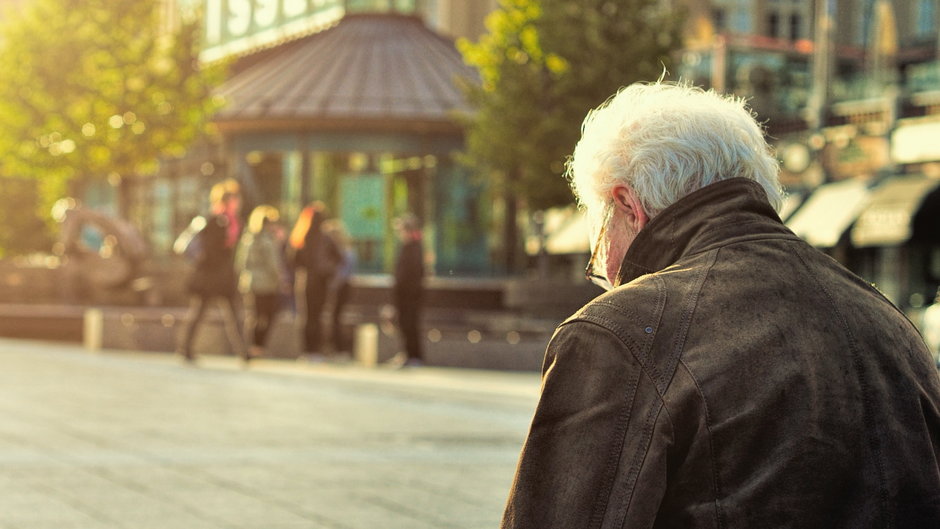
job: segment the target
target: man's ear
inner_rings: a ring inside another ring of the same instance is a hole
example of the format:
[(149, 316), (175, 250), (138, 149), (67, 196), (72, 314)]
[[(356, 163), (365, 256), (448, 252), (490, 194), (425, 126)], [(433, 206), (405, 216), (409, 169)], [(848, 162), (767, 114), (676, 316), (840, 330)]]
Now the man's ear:
[(621, 184), (614, 187), (611, 192), (614, 200), (614, 207), (621, 211), (627, 222), (635, 232), (639, 232), (648, 223), (649, 218), (643, 207), (634, 189), (626, 185)]

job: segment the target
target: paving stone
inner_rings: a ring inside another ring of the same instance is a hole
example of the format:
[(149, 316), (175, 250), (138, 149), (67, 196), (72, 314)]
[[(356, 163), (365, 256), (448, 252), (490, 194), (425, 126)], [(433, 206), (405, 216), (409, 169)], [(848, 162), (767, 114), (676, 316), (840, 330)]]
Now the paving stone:
[(537, 398), (538, 375), (431, 368), (399, 371), (332, 365), (307, 365), (289, 361), (262, 361), (245, 370), (231, 357), (205, 357), (197, 368), (186, 366), (165, 354), (118, 352), (90, 354), (68, 345), (0, 339), (0, 386), (5, 388), (0, 406), (0, 529), (70, 528), (304, 529), (468, 529), (497, 526), (520, 449)]

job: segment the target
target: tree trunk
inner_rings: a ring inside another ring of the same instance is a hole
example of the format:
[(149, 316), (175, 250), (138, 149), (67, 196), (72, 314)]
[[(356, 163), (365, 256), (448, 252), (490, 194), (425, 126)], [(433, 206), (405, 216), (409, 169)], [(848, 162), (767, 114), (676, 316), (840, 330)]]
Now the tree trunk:
[(132, 181), (128, 178), (121, 178), (121, 179), (117, 186), (117, 217), (123, 219), (129, 219), (132, 199)]
[(504, 264), (506, 272), (511, 275), (518, 271), (518, 254), (519, 238), (517, 222), (518, 208), (518, 199), (515, 187), (516, 182), (520, 180), (519, 169), (514, 167), (507, 175), (507, 180), (503, 196), (505, 207), (503, 232), (504, 246)]

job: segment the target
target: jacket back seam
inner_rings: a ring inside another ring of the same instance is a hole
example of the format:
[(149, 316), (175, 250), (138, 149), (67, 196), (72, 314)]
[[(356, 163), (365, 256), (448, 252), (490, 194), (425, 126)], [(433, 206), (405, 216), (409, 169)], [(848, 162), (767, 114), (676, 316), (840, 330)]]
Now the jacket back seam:
[[(642, 432), (642, 442), (635, 451), (629, 468), (627, 474), (627, 482), (631, 484), (629, 489), (630, 493), (622, 504), (621, 512), (618, 515), (616, 526), (623, 528), (626, 521), (627, 515), (629, 508), (636, 493), (636, 487), (633, 486), (638, 478), (644, 462), (649, 453), (649, 449), (655, 427), (658, 422), (660, 414), (665, 408), (665, 404), (661, 399), (658, 405), (651, 408), (646, 415), (644, 426)], [(623, 453), (623, 446), (621, 442), (620, 452)]]
[(874, 434), (874, 430), (868, 427), (873, 424), (872, 415), (872, 398), (869, 389), (871, 385), (864, 372), (860, 357), (861, 353), (858, 347), (857, 340), (849, 325), (843, 313), (836, 304), (831, 293), (824, 283), (817, 278), (808, 264), (800, 253), (795, 254), (803, 265), (808, 274), (825, 295), (831, 309), (837, 316), (848, 339), (849, 348), (852, 353), (852, 363), (856, 370), (860, 387), (863, 415), (865, 423), (864, 427), (869, 431), (868, 440), (869, 445), (874, 454), (879, 474), (879, 497), (882, 517), (885, 521), (885, 528), (890, 529), (893, 524), (890, 518), (888, 506), (889, 502), (885, 464), (881, 451), (881, 440)]
[(711, 419), (707, 399), (698, 380), (685, 361), (680, 358), (680, 364), (685, 370), (692, 381), (702, 401), (705, 415), (705, 426), (707, 434), (707, 442), (709, 457), (709, 462), (711, 467), (714, 492), (715, 521), (718, 528), (724, 527), (723, 516), (721, 512), (720, 502), (721, 494), (721, 482), (715, 455), (713, 437), (711, 429)]
[(615, 434), (608, 448), (609, 452), (606, 459), (607, 463), (601, 489), (595, 500), (593, 510), (589, 524), (591, 528), (601, 528), (605, 519), (613, 494), (613, 487), (623, 454), (623, 448), (626, 439), (627, 427), (633, 414), (633, 407), (639, 387), (639, 381), (642, 374), (638, 372), (630, 381), (630, 391), (624, 392), (625, 398), (620, 408), (615, 426)]
[(703, 391), (686, 364), (682, 360), (682, 355), (690, 326), (697, 306), (698, 298), (711, 271), (717, 261), (718, 256), (722, 247), (718, 247), (710, 251), (707, 262), (699, 272), (696, 282), (686, 297), (680, 322), (679, 332), (676, 333), (671, 361), (673, 367), (672, 376), (674, 377), (680, 363), (684, 366), (695, 384), (706, 410), (706, 429), (708, 437), (709, 454), (713, 472), (713, 485), (715, 489), (715, 499), (714, 503), (716, 524), (719, 529), (724, 526), (723, 516), (720, 503), (721, 491), (721, 484), (713, 449), (713, 440), (710, 428), (710, 418), (708, 414), (707, 401)]

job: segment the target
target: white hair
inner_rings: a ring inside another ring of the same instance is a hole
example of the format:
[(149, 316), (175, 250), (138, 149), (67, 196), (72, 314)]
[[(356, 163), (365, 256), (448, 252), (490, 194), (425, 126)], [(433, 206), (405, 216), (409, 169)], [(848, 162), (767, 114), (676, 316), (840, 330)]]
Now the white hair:
[(778, 210), (784, 197), (778, 178), (778, 164), (764, 138), (761, 127), (741, 99), (682, 84), (657, 82), (633, 84), (622, 89), (598, 108), (589, 112), (582, 126), (582, 136), (567, 164), (567, 173), (579, 202), (593, 219), (599, 218), (609, 200), (609, 192), (616, 185), (624, 184), (634, 189), (647, 214), (652, 217), (686, 195), (712, 183), (736, 177), (746, 178), (761, 184), (774, 208)]

